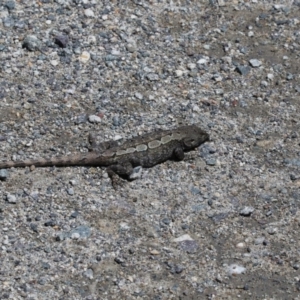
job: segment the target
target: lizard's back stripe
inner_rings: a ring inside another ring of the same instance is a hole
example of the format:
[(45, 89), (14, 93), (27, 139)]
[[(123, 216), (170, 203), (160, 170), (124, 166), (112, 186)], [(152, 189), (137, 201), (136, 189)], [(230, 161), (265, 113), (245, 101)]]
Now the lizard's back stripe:
[(148, 143), (148, 145), (149, 149), (153, 149), (159, 147), (161, 145), (161, 141), (155, 140), (154, 140)]

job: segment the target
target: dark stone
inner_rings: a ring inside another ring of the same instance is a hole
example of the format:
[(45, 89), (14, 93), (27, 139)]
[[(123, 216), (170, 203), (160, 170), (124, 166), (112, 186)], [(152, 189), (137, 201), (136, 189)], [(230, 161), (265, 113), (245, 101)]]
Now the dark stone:
[(240, 65), (236, 67), (236, 71), (242, 75), (244, 76), (248, 74), (250, 72), (251, 68), (248, 66), (242, 66)]
[(69, 40), (68, 36), (64, 35), (59, 35), (55, 37), (55, 44), (62, 48), (68, 47), (67, 46)]

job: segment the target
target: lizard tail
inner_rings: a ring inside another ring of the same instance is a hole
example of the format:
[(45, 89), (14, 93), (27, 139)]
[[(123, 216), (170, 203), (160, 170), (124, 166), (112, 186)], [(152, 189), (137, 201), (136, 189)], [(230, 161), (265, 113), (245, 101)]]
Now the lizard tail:
[(16, 167), (25, 167), (29, 166), (42, 167), (55, 166), (59, 167), (66, 166), (73, 166), (77, 165), (78, 166), (82, 165), (81, 166), (86, 164), (88, 159), (87, 155), (79, 154), (73, 154), (75, 155), (61, 156), (55, 157), (48, 159), (41, 158), (37, 159), (31, 159), (19, 161), (8, 161), (0, 162), (0, 169)]

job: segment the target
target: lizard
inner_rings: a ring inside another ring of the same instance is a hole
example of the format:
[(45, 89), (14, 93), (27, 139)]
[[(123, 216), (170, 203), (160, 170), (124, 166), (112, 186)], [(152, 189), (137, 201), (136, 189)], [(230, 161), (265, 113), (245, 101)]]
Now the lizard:
[(149, 168), (166, 161), (172, 159), (180, 161), (184, 159), (184, 152), (192, 150), (209, 139), (209, 134), (195, 125), (188, 125), (169, 130), (161, 130), (135, 137), (126, 141), (117, 147), (114, 142), (96, 143), (95, 137), (90, 135), (90, 139), (91, 147), (90, 152), (77, 153), (70, 155), (60, 156), (49, 158), (43, 158), (14, 161), (0, 161), (0, 169), (16, 167), (27, 167), (31, 166), (40, 167), (54, 166), (58, 167), (75, 166), (97, 166), (106, 167), (110, 177), (116, 174), (129, 180), (134, 168), (139, 166)]

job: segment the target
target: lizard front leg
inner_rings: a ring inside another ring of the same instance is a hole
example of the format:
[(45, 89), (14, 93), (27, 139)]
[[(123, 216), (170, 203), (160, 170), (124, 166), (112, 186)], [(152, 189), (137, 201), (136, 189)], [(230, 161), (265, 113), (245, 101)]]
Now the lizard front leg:
[(131, 163), (129, 162), (125, 162), (127, 163), (119, 164), (112, 165), (108, 167), (107, 168), (107, 172), (110, 178), (111, 178), (112, 184), (115, 189), (117, 189), (118, 186), (122, 186), (124, 182), (125, 181), (120, 178), (124, 178), (129, 179), (129, 177), (132, 173), (133, 171), (133, 167)]
[(184, 159), (184, 152), (182, 148), (182, 147), (179, 146), (175, 148), (173, 152), (173, 156), (176, 160), (180, 161)]
[(126, 162), (126, 163), (119, 164), (115, 164), (110, 166), (106, 169), (110, 176), (110, 174), (114, 173), (120, 176), (120, 177), (128, 179), (131, 174), (133, 171), (133, 167), (131, 163), (130, 162)]

